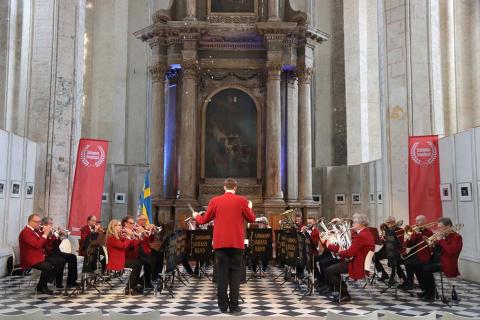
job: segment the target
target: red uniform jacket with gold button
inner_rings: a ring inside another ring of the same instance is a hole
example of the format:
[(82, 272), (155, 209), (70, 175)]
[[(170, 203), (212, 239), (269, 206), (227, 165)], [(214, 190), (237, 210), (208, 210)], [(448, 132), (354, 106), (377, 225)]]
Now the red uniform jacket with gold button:
[(33, 230), (26, 226), (21, 232), (19, 236), (20, 258), (20, 268), (29, 268), (34, 265), (42, 262), (45, 260), (44, 247), (47, 240), (45, 237), (39, 235)]
[(463, 241), (461, 235), (457, 233), (451, 233), (437, 243), (441, 248), (442, 252), (441, 253), (440, 259), (442, 270), (446, 277), (455, 277), (460, 275), (458, 267), (458, 262), (459, 256), (463, 246)]

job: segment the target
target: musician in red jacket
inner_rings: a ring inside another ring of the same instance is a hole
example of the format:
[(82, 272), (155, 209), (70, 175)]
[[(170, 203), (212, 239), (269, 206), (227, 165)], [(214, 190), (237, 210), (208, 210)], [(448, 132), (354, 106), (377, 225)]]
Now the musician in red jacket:
[(44, 248), (48, 235), (51, 231), (51, 226), (44, 226), (41, 236), (35, 231), (40, 228), (41, 219), (38, 215), (33, 214), (28, 217), (28, 224), (21, 232), (19, 236), (20, 258), (20, 267), (23, 269), (32, 268), (42, 271), (36, 289), (38, 293), (53, 294), (53, 292), (48, 288), (47, 283), (52, 280), (53, 280), (55, 272), (55, 265), (49, 260), (51, 259), (45, 257)]
[[(217, 291), (218, 305), (221, 312), (227, 312), (227, 307), (232, 312), (240, 312), (238, 304), (241, 273), (240, 267), (242, 263), (244, 247), (244, 220), (251, 222), (255, 222), (255, 215), (252, 209), (252, 202), (242, 197), (235, 194), (237, 187), (236, 179), (228, 178), (224, 181), (224, 187), (225, 193), (210, 200), (206, 213), (202, 216), (198, 212), (194, 212), (193, 215), (198, 224), (204, 224), (215, 219), (215, 223), (213, 233), (213, 247), (215, 251), (215, 257), (216, 269), (218, 273), (217, 278)], [(227, 295), (227, 289), (230, 285), (230, 296)]]
[[(340, 250), (339, 246), (335, 244), (331, 244), (327, 240), (327, 246), (330, 251), (336, 252), (339, 257), (343, 259), (338, 263), (327, 267), (325, 271), (325, 277), (327, 282), (332, 286), (338, 288), (342, 273), (348, 273), (351, 279), (360, 279), (364, 278), (365, 274), (364, 266), (366, 257), (369, 251), (374, 251), (375, 245), (374, 239), (372, 234), (368, 229), (368, 219), (366, 215), (355, 213), (353, 216), (353, 226), (355, 231), (352, 235), (352, 242), (350, 247), (346, 250)], [(343, 281), (340, 285), (341, 298), (341, 302), (349, 302), (351, 298)]]
[[(77, 256), (73, 254), (69, 253), (61, 252), (60, 245), (63, 239), (60, 237), (67, 237), (65, 230), (61, 229), (62, 230), (56, 230), (56, 232), (52, 232), (47, 236), (47, 240), (45, 244), (45, 250), (47, 257), (51, 257), (56, 259), (56, 264), (58, 267), (56, 274), (56, 288), (63, 288), (63, 270), (65, 265), (68, 264), (67, 287), (71, 288), (79, 285), (77, 282), (78, 273), (77, 270)], [(53, 228), (53, 218), (49, 217), (42, 218), (42, 223), (44, 226), (48, 225)]]
[(155, 264), (159, 262), (152, 257), (152, 251), (150, 247), (150, 243), (154, 241), (154, 235), (152, 231), (154, 225), (152, 224), (147, 225), (147, 218), (144, 214), (137, 215), (137, 225), (150, 232), (150, 236), (145, 236), (142, 238), (140, 243), (137, 247), (138, 258), (144, 267), (144, 272), (145, 288), (153, 288), (152, 282), (152, 278), (156, 278), (152, 273), (155, 268)]
[(93, 215), (92, 215), (87, 217), (87, 225), (86, 225), (80, 229), (81, 232), (79, 244), (79, 256), (84, 256), (88, 246), (88, 241), (86, 241), (89, 236), (89, 240), (96, 240), (98, 233), (103, 232), (104, 232), (101, 225), (97, 224), (97, 220), (95, 216)]
[[(412, 256), (405, 260), (404, 264), (407, 272), (407, 281), (400, 287), (401, 289), (412, 290), (414, 289), (414, 274), (419, 282), (422, 280), (421, 274), (423, 267), (431, 258), (431, 251), (429, 247), (425, 247)], [(426, 223), (426, 218), (423, 214), (416, 217), (416, 225), (417, 231), (413, 231), (412, 235), (405, 235), (405, 239), (404, 246), (406, 249), (404, 256), (407, 256), (410, 251), (408, 248), (413, 248), (414, 251), (421, 249), (424, 243), (423, 238), (425, 237), (429, 237), (434, 233), (430, 230), (423, 227)]]
[(136, 259), (126, 259), (126, 251), (131, 246), (133, 241), (129, 238), (134, 234), (131, 230), (123, 228), (119, 220), (113, 219), (109, 224), (107, 230), (107, 236), (106, 243), (108, 255), (108, 262), (106, 268), (110, 271), (121, 271), (125, 268), (131, 268), (132, 271), (124, 293), (133, 295), (141, 293), (141, 290), (137, 286), (142, 264)]
[(437, 228), (437, 232), (441, 232), (443, 236), (440, 240), (434, 242), (433, 255), (429, 262), (423, 266), (420, 283), (422, 292), (417, 295), (428, 301), (433, 301), (435, 298), (435, 282), (433, 273), (442, 271), (446, 277), (456, 277), (460, 274), (458, 268), (458, 259), (463, 246), (463, 241), (461, 235), (451, 229), (453, 226), (451, 219), (447, 217), (443, 217), (438, 220)]

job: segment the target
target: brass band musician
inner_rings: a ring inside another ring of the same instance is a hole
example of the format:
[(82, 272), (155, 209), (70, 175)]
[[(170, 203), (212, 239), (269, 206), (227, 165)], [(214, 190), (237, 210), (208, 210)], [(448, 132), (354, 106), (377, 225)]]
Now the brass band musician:
[[(388, 279), (388, 285), (391, 286), (395, 283), (395, 272), (402, 281), (406, 284), (406, 276), (401, 266), (401, 259), (400, 257), (403, 251), (404, 233), (404, 229), (399, 226), (400, 223), (397, 223), (395, 217), (390, 216), (385, 219), (385, 222), (380, 227), (382, 235), (383, 248), (375, 254), (375, 267), (377, 271), (382, 273), (380, 280), (384, 281)], [(392, 269), (391, 275), (388, 276), (381, 262), (384, 258), (388, 260), (388, 264)]]
[[(373, 251), (375, 247), (374, 239), (372, 234), (368, 229), (368, 219), (366, 215), (355, 213), (353, 216), (353, 225), (354, 231), (352, 234), (352, 239), (351, 246), (346, 250), (340, 250), (340, 247), (336, 244), (331, 244), (329, 240), (326, 243), (328, 249), (336, 253), (343, 260), (325, 269), (325, 277), (327, 281), (331, 286), (336, 287), (341, 294), (341, 298), (340, 302), (349, 302), (351, 298), (347, 290), (346, 284), (343, 281), (338, 289), (342, 273), (349, 273), (349, 277), (353, 279), (362, 279), (365, 275), (364, 265), (366, 257), (369, 251)], [(337, 300), (336, 296), (333, 300)]]
[(432, 243), (433, 247), (433, 255), (429, 262), (423, 266), (421, 275), (419, 282), (422, 292), (417, 295), (428, 301), (433, 301), (435, 298), (435, 282), (433, 273), (440, 271), (444, 273), (447, 278), (456, 277), (460, 275), (458, 267), (458, 259), (463, 246), (463, 241), (462, 236), (455, 231), (451, 219), (447, 217), (443, 217), (438, 220), (436, 235), (440, 236)]
[[(47, 240), (45, 244), (45, 252), (47, 257), (51, 257), (56, 259), (58, 268), (56, 272), (56, 288), (63, 288), (63, 270), (65, 265), (68, 264), (67, 287), (76, 287), (80, 284), (77, 283), (78, 272), (77, 274), (77, 258), (75, 254), (67, 253), (60, 251), (60, 245), (62, 241), (62, 237), (67, 235), (66, 231), (59, 228), (56, 232), (52, 232), (47, 236)], [(45, 227), (47, 225), (53, 228), (53, 219), (50, 217), (44, 217), (42, 219), (42, 223)]]
[[(401, 288), (408, 290), (413, 290), (414, 286), (414, 275), (416, 276), (418, 281), (420, 282), (423, 265), (429, 261), (432, 253), (430, 247), (425, 247), (415, 251), (418, 251), (413, 256), (406, 259), (404, 263), (407, 275), (407, 280)], [(426, 223), (426, 218), (423, 214), (416, 217), (416, 224), (415, 229), (411, 228), (411, 235), (406, 229), (405, 240), (404, 244), (406, 249), (411, 248), (414, 250), (424, 242), (423, 237), (430, 237), (433, 233), (432, 231), (425, 227)], [(405, 252), (406, 256), (409, 252)]]
[[(252, 225), (256, 225), (256, 228), (261, 229), (272, 229), (269, 225), (268, 220), (267, 218), (263, 216), (264, 217), (258, 217), (256, 218), (254, 223), (251, 224), (249, 223), (251, 229)], [(258, 267), (259, 263), (260, 262), (255, 259), (251, 258), (250, 262), (251, 262), (253, 272), (257, 272)], [(263, 259), (265, 260), (261, 261), (262, 265), (261, 267), (263, 271), (266, 271), (269, 261), (268, 259)]]

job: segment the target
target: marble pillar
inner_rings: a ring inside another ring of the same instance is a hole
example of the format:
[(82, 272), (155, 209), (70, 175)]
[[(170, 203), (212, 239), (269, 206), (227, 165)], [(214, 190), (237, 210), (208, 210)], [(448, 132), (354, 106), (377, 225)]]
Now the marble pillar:
[(299, 169), (299, 181), (298, 185), (299, 193), (299, 200), (302, 202), (312, 202), (312, 151), (311, 128), (311, 80), (313, 72), (312, 68), (308, 67), (300, 67), (298, 70), (298, 147)]
[(292, 203), (298, 201), (298, 80), (296, 74), (292, 72), (287, 75), (287, 150), (287, 198), (288, 203)]
[(159, 62), (150, 68), (150, 72), (152, 73), (152, 108), (150, 130), (150, 158), (151, 180), (151, 188), (152, 198), (161, 199), (165, 198), (164, 191), (164, 155), (165, 133), (165, 74), (168, 69), (167, 65), (163, 62)]
[(267, 67), (267, 71), (266, 124), (266, 181), (265, 194), (266, 202), (275, 201), (277, 200), (283, 202), (282, 198), (281, 181), (281, 95), (280, 91), (281, 75), (282, 66), (280, 62), (269, 61)]
[(269, 0), (268, 5), (268, 20), (271, 21), (276, 21), (280, 20), (279, 15), (279, 0)]
[(179, 153), (178, 190), (180, 194), (179, 199), (191, 201), (196, 198), (196, 164), (197, 136), (196, 131), (197, 127), (196, 120), (196, 95), (197, 83), (198, 61), (192, 57), (182, 62), (182, 79), (180, 133), (180, 139), (178, 142)]

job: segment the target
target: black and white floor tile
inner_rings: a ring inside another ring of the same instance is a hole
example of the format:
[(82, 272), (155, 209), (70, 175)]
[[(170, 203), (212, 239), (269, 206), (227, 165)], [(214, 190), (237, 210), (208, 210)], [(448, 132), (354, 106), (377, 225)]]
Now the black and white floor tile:
[[(381, 313), (386, 310), (405, 315), (420, 315), (435, 311), (440, 314), (444, 312), (450, 312), (465, 316), (480, 317), (480, 285), (457, 279), (454, 284), (461, 299), (460, 304), (450, 307), (439, 301), (428, 303), (399, 290), (396, 298), (393, 289), (382, 294), (385, 284), (378, 282), (372, 286), (373, 295), (371, 299), (367, 289), (363, 289), (363, 282), (349, 282), (349, 289), (352, 299), (351, 303), (339, 305), (326, 296), (315, 293), (300, 300), (301, 296), (305, 290), (305, 286), (293, 292), (296, 286), (292, 281), (283, 284), (282, 269), (274, 267), (268, 271), (271, 276), (278, 277), (274, 282), (266, 277), (251, 279), (241, 286), (241, 295), (244, 301), (241, 305), (242, 311), (238, 316), (265, 316), (324, 317), (328, 310), (348, 315), (362, 315), (378, 309)], [(176, 280), (173, 292), (173, 298), (165, 293), (154, 295), (150, 293), (138, 296), (124, 296), (123, 291), (124, 285), (117, 280), (112, 282), (114, 287), (103, 286), (105, 293), (100, 296), (94, 289), (71, 297), (63, 296), (63, 291), (57, 291), (54, 296), (34, 294), (35, 283), (27, 278), (14, 277), (10, 282), (8, 278), (0, 278), (0, 314), (21, 314), (40, 307), (46, 315), (53, 311), (71, 314), (86, 313), (100, 308), (105, 315), (111, 310), (119, 312), (135, 314), (158, 310), (162, 316), (209, 316), (224, 315), (219, 313), (216, 305), (215, 284), (205, 277), (201, 278), (189, 278), (186, 286)], [(451, 283), (445, 285), (446, 296), (450, 296), (451, 289)]]

